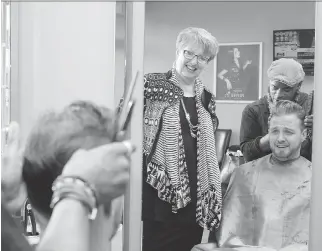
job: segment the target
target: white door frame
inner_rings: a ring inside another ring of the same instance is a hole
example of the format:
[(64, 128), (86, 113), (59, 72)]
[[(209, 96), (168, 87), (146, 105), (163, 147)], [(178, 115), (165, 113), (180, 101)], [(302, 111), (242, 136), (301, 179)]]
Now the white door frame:
[(322, 181), (321, 183), (322, 175), (321, 161), (322, 151), (322, 99), (322, 73), (321, 69), (322, 65), (322, 2), (317, 1), (315, 11), (316, 11), (315, 18), (315, 58), (314, 81), (314, 123), (313, 128), (314, 132), (314, 136), (312, 150), (313, 148), (312, 165), (313, 169), (312, 180), (311, 208), (310, 223), (309, 251), (317, 251), (321, 250), (322, 228), (321, 220), (322, 204), (321, 194), (322, 188)]
[(132, 116), (131, 127), (131, 141), (134, 142), (137, 148), (135, 153), (132, 156), (132, 162), (130, 176), (130, 181), (127, 192), (125, 196), (124, 215), (124, 226), (123, 251), (141, 251), (141, 244), (142, 236), (141, 232), (142, 192), (142, 152), (143, 130), (143, 81), (144, 59), (144, 40), (145, 18), (145, 2), (126, 2), (126, 72), (125, 76), (126, 80), (125, 91), (136, 71), (139, 71), (136, 87), (134, 91), (134, 96), (136, 100), (136, 105)]

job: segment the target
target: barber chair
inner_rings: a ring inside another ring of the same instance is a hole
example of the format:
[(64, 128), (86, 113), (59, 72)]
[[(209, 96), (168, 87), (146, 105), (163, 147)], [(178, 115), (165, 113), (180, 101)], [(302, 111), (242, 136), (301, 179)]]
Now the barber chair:
[[(217, 129), (215, 132), (216, 150), (218, 163), (220, 171), (221, 173), (223, 169), (223, 165), (225, 164), (225, 159), (226, 153), (229, 147), (232, 131), (231, 129)], [(216, 242), (216, 237), (214, 232), (210, 232), (208, 241), (211, 242)], [(223, 196), (227, 188), (226, 184), (222, 184), (222, 194)]]
[(216, 149), (217, 154), (217, 158), (219, 166), (220, 172), (222, 169), (222, 167), (227, 149), (228, 149), (230, 142), (232, 131), (231, 129), (217, 129), (215, 133)]
[[(215, 133), (216, 148), (218, 164), (219, 166), (220, 172), (222, 172), (224, 167), (225, 162), (225, 158), (227, 150), (229, 147), (232, 131), (231, 129), (217, 129)], [(224, 196), (228, 186), (228, 184), (224, 183), (222, 183), (222, 196)]]

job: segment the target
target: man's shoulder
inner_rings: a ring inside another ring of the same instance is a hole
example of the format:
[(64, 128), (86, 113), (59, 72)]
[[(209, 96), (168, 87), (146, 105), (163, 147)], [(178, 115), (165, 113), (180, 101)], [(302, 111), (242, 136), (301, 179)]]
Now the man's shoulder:
[[(249, 172), (255, 170), (257, 166), (264, 166), (266, 162), (267, 163), (268, 163), (270, 158), (271, 158), (272, 154), (268, 154), (260, 158), (253, 160), (242, 165), (238, 168), (242, 171), (240, 172)], [(303, 157), (301, 155), (297, 161), (302, 166), (306, 166), (311, 168), (312, 162)]]
[(272, 154), (269, 154), (262, 157), (248, 162), (244, 164), (239, 167), (241, 173), (247, 173), (255, 171), (257, 168), (257, 167), (262, 165), (266, 162), (267, 162), (271, 155)]
[(300, 156), (299, 161), (301, 166), (305, 166), (310, 168), (311, 170), (312, 166), (312, 162), (305, 158), (306, 157)]
[(238, 187), (239, 186), (247, 186), (252, 184), (256, 171), (256, 164), (257, 160), (253, 160), (255, 161), (251, 161), (239, 166), (240, 167), (235, 168), (230, 181)]
[(244, 112), (249, 112), (251, 111), (255, 113), (259, 113), (263, 112), (263, 111), (268, 109), (268, 103), (265, 97), (263, 97), (258, 100), (255, 101), (250, 104), (249, 104), (244, 108)]
[(252, 174), (254, 170), (254, 164), (255, 164), (257, 160), (253, 160), (253, 161), (248, 162), (241, 165), (237, 168), (235, 170), (235, 176), (239, 177), (242, 176), (248, 176)]

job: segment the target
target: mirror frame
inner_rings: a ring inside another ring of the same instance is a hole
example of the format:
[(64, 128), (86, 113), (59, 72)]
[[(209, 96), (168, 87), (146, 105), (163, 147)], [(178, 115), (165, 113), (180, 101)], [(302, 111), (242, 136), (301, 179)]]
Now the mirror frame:
[[(133, 95), (136, 101), (131, 123), (131, 140), (136, 144), (136, 151), (132, 156), (132, 163), (130, 175), (130, 182), (125, 196), (124, 215), (124, 228), (123, 251), (141, 251), (142, 227), (141, 228), (142, 197), (142, 158), (143, 120), (143, 84), (142, 84), (134, 90)], [(126, 2), (126, 67), (125, 78), (126, 83), (125, 90), (129, 85), (135, 71), (139, 71), (138, 77), (137, 79), (138, 83), (143, 83), (144, 63), (144, 48), (145, 12), (145, 2)]]
[(3, 149), (7, 143), (7, 130), (11, 120), (11, 5), (10, 1), (1, 2), (1, 108), (2, 106), (1, 113), (1, 156)]
[(314, 90), (314, 94), (316, 98), (314, 100), (314, 107), (313, 111), (314, 117), (314, 123), (313, 127), (315, 140), (313, 140), (312, 147), (313, 154), (312, 155), (312, 172), (311, 195), (311, 209), (310, 222), (309, 245), (309, 251), (319, 251), (321, 248), (322, 230), (321, 219), (322, 205), (322, 201), (320, 192), (322, 191), (322, 185), (321, 181), (322, 175), (322, 168), (318, 165), (321, 161), (322, 151), (322, 130), (321, 132), (322, 124), (322, 100), (320, 99), (322, 96), (322, 73), (321, 69), (322, 65), (322, 2), (317, 1), (315, 7), (315, 47)]

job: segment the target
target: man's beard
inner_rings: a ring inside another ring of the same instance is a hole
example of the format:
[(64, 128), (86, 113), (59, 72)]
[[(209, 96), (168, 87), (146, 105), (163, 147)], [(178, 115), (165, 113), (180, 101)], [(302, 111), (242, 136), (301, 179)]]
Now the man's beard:
[(297, 159), (300, 155), (301, 144), (298, 145), (298, 146), (291, 148), (287, 150), (277, 150), (275, 149), (271, 152), (273, 152), (273, 156), (277, 159), (281, 161), (286, 161), (290, 160)]

